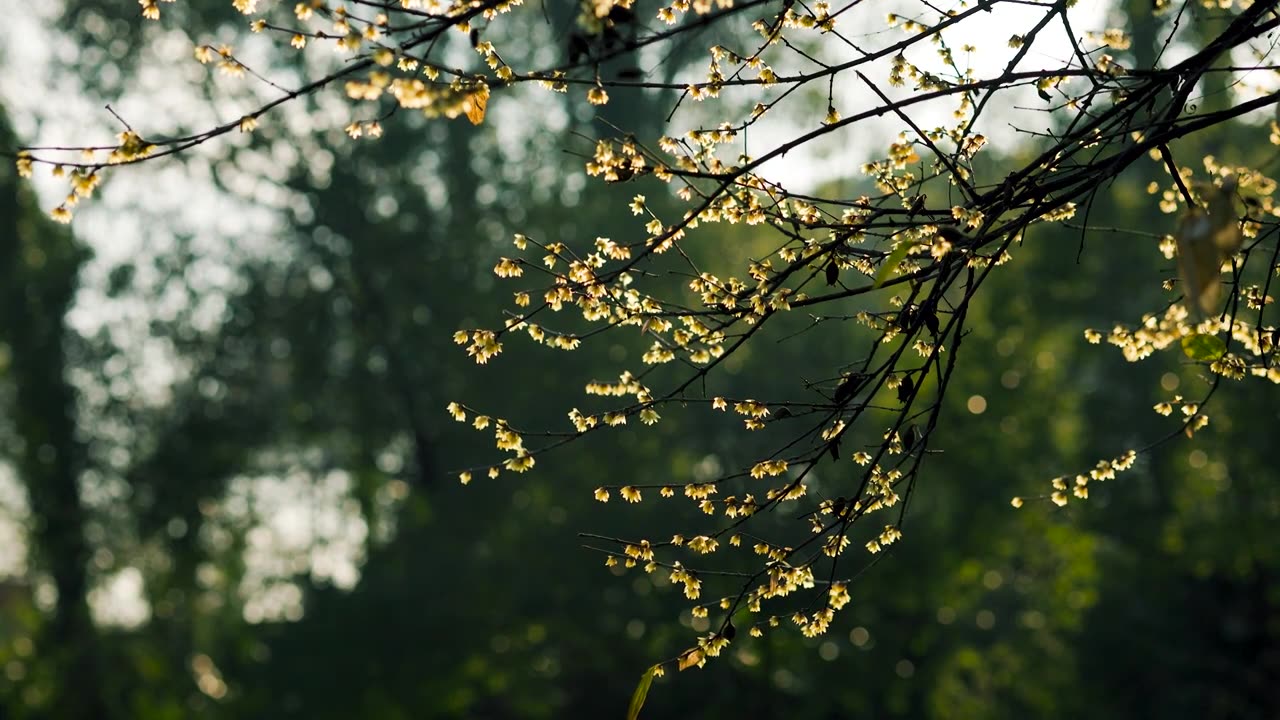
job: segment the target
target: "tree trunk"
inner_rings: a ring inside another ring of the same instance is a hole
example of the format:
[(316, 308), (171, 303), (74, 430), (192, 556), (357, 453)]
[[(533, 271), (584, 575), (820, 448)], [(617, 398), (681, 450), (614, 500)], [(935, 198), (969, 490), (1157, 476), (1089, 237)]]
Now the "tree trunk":
[[(6, 411), (14, 423), (9, 456), (28, 492), (32, 518), (30, 540), (33, 567), (49, 573), (58, 590), (54, 616), (44, 625), (36, 646), (52, 667), (55, 686), (46, 706), (49, 716), (69, 719), (106, 717), (97, 659), (97, 639), (87, 606), (89, 548), (84, 535), (84, 514), (77, 483), (84, 464), (84, 446), (75, 436), (74, 392), (66, 380), (65, 315), (75, 291), (79, 269), (87, 253), (67, 232), (60, 231), (44, 218), (32, 193), (20, 185), (12, 164), (0, 171), (0, 270), (0, 342), (7, 344), (10, 361), (4, 372), (12, 386), (14, 406)], [(6, 123), (0, 117), (0, 145), (14, 146)]]

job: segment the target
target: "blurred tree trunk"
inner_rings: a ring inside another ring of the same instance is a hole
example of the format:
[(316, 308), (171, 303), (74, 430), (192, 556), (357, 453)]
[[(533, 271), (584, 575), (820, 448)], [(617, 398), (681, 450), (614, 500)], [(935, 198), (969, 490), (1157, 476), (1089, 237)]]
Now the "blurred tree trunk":
[[(48, 573), (58, 589), (54, 615), (44, 626), (38, 641), (50, 662), (55, 685), (46, 707), (49, 716), (58, 718), (100, 718), (106, 716), (98, 665), (97, 638), (87, 605), (89, 548), (84, 535), (84, 514), (77, 483), (85, 461), (83, 444), (75, 437), (74, 392), (66, 380), (65, 316), (77, 286), (79, 269), (87, 254), (68, 232), (62, 231), (42, 216), (31, 190), (22, 187), (12, 164), (0, 171), (0, 281), (0, 340), (8, 346), (9, 364), (5, 371), (13, 387), (13, 407), (6, 409), (15, 432), (8, 454), (28, 492), (32, 519), (30, 542), (33, 567)], [(15, 147), (7, 122), (0, 116), (0, 146)]]

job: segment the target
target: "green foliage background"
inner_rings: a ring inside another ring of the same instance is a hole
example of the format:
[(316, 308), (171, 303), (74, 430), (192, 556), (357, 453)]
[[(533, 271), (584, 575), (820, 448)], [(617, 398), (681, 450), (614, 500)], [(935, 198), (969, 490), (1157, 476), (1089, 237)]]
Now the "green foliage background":
[[(449, 470), (485, 458), (485, 438), (450, 422), (443, 405), (459, 397), (478, 407), (501, 407), (527, 427), (563, 427), (555, 397), (578, 392), (580, 379), (638, 361), (633, 347), (597, 345), (569, 355), (514, 344), (489, 367), (477, 369), (449, 341), (453, 329), (492, 317), (508, 298), (488, 274), (514, 229), (548, 238), (625, 237), (636, 230), (621, 210), (636, 191), (662, 197), (657, 186), (574, 185), (580, 161), (560, 154), (603, 126), (576, 119), (511, 172), (500, 172), (491, 127), (407, 122), (376, 144), (338, 145), (331, 180), (318, 185), (300, 163), (284, 185), (311, 208), (281, 230), (292, 253), (235, 267), (242, 280), (213, 332), (195, 332), (184, 313), (153, 326), (194, 368), (162, 407), (141, 407), (122, 396), (94, 406), (92, 421), (131, 428), (125, 464), (108, 462), (113, 446), (85, 428), (72, 373), (102, 374), (121, 350), (109, 337), (81, 337), (65, 322), (90, 251), (49, 222), (10, 165), (0, 166), (0, 390), (2, 454), (29, 496), (30, 572), (0, 585), (0, 717), (619, 718), (643, 669), (687, 647), (694, 625), (676, 591), (655, 574), (609, 572), (576, 535), (581, 531), (662, 535), (698, 518), (593, 502), (590, 491), (600, 483), (686, 478), (711, 456), (728, 468), (752, 457), (734, 427), (672, 418), (653, 431), (632, 431), (573, 445), (529, 474), (460, 486)], [(760, 641), (740, 639), (725, 661), (655, 680), (642, 717), (1269, 718), (1280, 714), (1280, 563), (1273, 529), (1280, 513), (1273, 387), (1230, 385), (1217, 394), (1209, 431), (1164, 445), (1082, 504), (1009, 506), (1010, 497), (1039, 495), (1046, 480), (1167, 433), (1168, 421), (1149, 410), (1163, 386), (1202, 387), (1206, 378), (1173, 353), (1130, 366), (1112, 349), (1085, 344), (1080, 330), (1138, 317), (1163, 302), (1159, 282), (1174, 272), (1150, 240), (1068, 226), (1034, 230), (976, 301), (947, 417), (897, 545), (852, 585), (853, 603), (823, 639), (776, 631)], [(343, 590), (298, 567), (301, 617), (248, 624), (240, 584), (248, 525), (212, 543), (210, 504), (226, 497), (235, 478), (289, 469), (279, 457), (319, 448), (318, 466), (350, 474), (348, 511), (385, 530), (369, 533), (358, 585)], [(860, 337), (857, 328), (828, 322), (801, 343), (759, 344), (734, 372), (734, 386), (761, 397), (794, 390), (807, 368), (831, 368)], [(127, 564), (142, 569), (152, 617), (136, 629), (95, 626), (85, 603), (90, 586)], [(1154, 163), (1099, 194), (1087, 218), (1095, 227), (1168, 227), (1144, 187), (1158, 172)], [(80, 43), (92, 43), (93, 16), (107, 17), (109, 32), (143, 43), (132, 14), (113, 3), (75, 3), (64, 24)], [(195, 251), (179, 237), (177, 253), (157, 258), (157, 271), (179, 285)], [(201, 690), (191, 659), (211, 657), (227, 689), (217, 701)], [(443, 208), (430, 203), (414, 172), (428, 156), (450, 200)], [(1220, 157), (1247, 154), (1249, 128), (1224, 128), (1212, 148)], [(618, 118), (651, 117), (655, 98), (622, 96), (607, 107)], [(109, 476), (128, 490), (112, 502), (87, 506), (78, 498)], [(697, 231), (737, 250), (763, 241), (740, 228)], [(112, 273), (114, 294), (152, 300), (124, 265)], [(60, 590), (53, 606), (37, 609), (36, 586), (51, 579)], [(287, 139), (267, 132), (224, 162)], [(210, 28), (228, 19), (213, 13), (186, 20)], [(370, 208), (388, 196), (397, 210), (381, 216)], [(983, 396), (986, 412), (972, 414), (966, 400)], [(115, 58), (127, 77), (136, 58)], [(484, 184), (498, 201), (476, 201)]]

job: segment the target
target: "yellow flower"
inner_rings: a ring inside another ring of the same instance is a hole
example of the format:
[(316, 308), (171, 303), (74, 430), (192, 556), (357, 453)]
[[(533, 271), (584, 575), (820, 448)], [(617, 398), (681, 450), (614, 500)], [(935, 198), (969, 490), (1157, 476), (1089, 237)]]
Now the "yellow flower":
[(608, 490), (602, 487), (598, 487), (594, 492), (594, 499), (602, 503), (610, 501), (609, 500), (610, 495)]
[(467, 418), (466, 412), (464, 410), (457, 402), (452, 402), (447, 405), (446, 409), (453, 417), (458, 422), (465, 422)]
[(689, 548), (701, 554), (708, 554), (714, 552), (718, 546), (718, 541), (711, 537), (699, 535), (693, 538), (688, 541)]
[(769, 460), (758, 462), (750, 471), (751, 476), (758, 479), (767, 476), (776, 476), (786, 471), (788, 464), (786, 460)]
[(506, 460), (504, 465), (507, 469), (517, 473), (522, 473), (533, 467), (535, 463), (535, 458), (526, 451), (520, 448), (516, 457)]
[(500, 259), (494, 268), (494, 272), (498, 277), (505, 278), (519, 277), (523, 275), (523, 269), (520, 265), (518, 260), (513, 260), (505, 257)]
[(228, 59), (218, 63), (218, 69), (224, 74), (231, 77), (242, 77), (245, 73), (245, 67), (240, 63), (233, 59)]
[(350, 33), (341, 38), (338, 42), (338, 47), (353, 53), (359, 50), (362, 42), (361, 34), (356, 33)]

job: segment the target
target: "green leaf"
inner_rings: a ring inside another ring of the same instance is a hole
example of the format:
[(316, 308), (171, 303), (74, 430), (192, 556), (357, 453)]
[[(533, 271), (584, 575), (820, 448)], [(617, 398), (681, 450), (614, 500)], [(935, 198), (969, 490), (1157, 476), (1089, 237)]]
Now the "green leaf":
[(626, 720), (637, 720), (641, 709), (645, 701), (657, 668), (657, 664), (649, 668), (642, 676), (634, 692), (629, 705)]
[(1225, 342), (1217, 336), (1205, 334), (1192, 334), (1181, 339), (1182, 348), (1187, 357), (1200, 361), (1213, 361), (1222, 357), (1226, 350)]
[(889, 277), (900, 265), (907, 255), (913, 244), (907, 241), (903, 241), (896, 246), (889, 256), (882, 264), (876, 274), (873, 287), (877, 288), (883, 285), (887, 281)]

